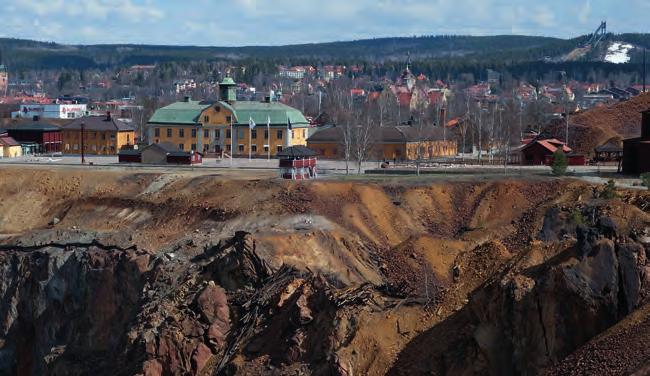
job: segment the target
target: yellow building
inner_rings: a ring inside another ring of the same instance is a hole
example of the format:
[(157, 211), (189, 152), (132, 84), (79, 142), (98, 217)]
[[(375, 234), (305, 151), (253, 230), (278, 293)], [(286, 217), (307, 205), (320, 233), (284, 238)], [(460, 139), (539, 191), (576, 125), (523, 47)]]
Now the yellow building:
[(4, 158), (14, 158), (22, 156), (22, 148), (20, 144), (11, 137), (10, 137), (5, 133), (0, 134), (0, 156)]
[[(148, 143), (157, 143), (166, 142), (171, 143), (180, 149), (219, 154), (225, 153), (237, 156), (248, 156), (263, 157), (268, 155), (273, 156), (278, 152), (289, 146), (298, 145), (306, 145), (309, 123), (300, 111), (278, 102), (236, 101), (235, 94), (236, 84), (229, 76), (220, 85), (220, 96), (225, 100), (214, 102), (205, 102), (193, 101), (189, 98), (157, 110), (147, 124)], [(251, 124), (256, 125), (251, 130)]]
[[(443, 129), (439, 127), (432, 127), (419, 131), (413, 126), (385, 126), (373, 129), (370, 145), (369, 159), (384, 160), (418, 160), (418, 148), (420, 159), (430, 159), (441, 157), (453, 156), (457, 154), (457, 142), (452, 136), (445, 134)], [(317, 132), (307, 139), (307, 147), (315, 151), (325, 158), (338, 159), (344, 156), (343, 127), (332, 127)]]
[[(112, 117), (109, 113), (105, 116), (94, 116), (79, 118), (67, 124), (62, 127), (62, 141), (64, 154), (81, 154), (82, 143), (86, 154), (108, 155), (116, 155), (123, 146), (130, 145), (134, 145), (135, 134), (135, 130), (132, 126)], [(83, 144), (82, 141), (82, 132), (83, 134)]]

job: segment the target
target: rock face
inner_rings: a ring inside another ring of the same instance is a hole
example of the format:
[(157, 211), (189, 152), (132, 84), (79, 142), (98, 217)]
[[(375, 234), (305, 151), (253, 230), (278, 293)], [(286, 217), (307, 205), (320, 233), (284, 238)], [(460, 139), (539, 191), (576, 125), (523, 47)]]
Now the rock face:
[[(149, 254), (132, 249), (125, 250), (108, 246), (59, 246), (15, 247), (0, 255), (1, 296), (0, 315), (3, 319), (0, 334), (0, 374), (55, 375), (85, 374), (90, 370), (98, 374), (114, 374), (117, 363), (122, 374), (198, 374), (223, 346), (230, 327), (228, 300), (225, 291), (211, 280), (188, 273), (185, 267), (161, 257), (154, 258)], [(175, 289), (154, 291), (160, 284), (171, 285)]]
[[(62, 246), (58, 240), (47, 246), (20, 245), (0, 253), (1, 298), (0, 374), (35, 375), (82, 375), (90, 372), (101, 375), (198, 375), (207, 372), (243, 373), (276, 367), (313, 365), (313, 373), (328, 373), (335, 365), (335, 358), (328, 356), (336, 344), (334, 322), (336, 311), (350, 305), (363, 304), (371, 293), (364, 288), (341, 293), (325, 279), (287, 267), (273, 270), (257, 255), (253, 238), (243, 231), (224, 243), (205, 247), (192, 258), (181, 258), (182, 250), (154, 257), (144, 252), (107, 246)], [(242, 358), (263, 360), (262, 364), (250, 363), (243, 366), (237, 360)], [(233, 328), (233, 314), (239, 321)]]
[(47, 369), (68, 369), (67, 374), (73, 374), (82, 366), (69, 360), (69, 354), (77, 354), (90, 360), (96, 357), (102, 363), (100, 353), (115, 357), (114, 350), (124, 346), (124, 333), (128, 324), (136, 314), (140, 299), (140, 291), (144, 282), (143, 275), (138, 268), (138, 261), (149, 256), (123, 251), (108, 252), (96, 248), (82, 249), (66, 249), (46, 247), (37, 251), (24, 253), (20, 251), (5, 253), (0, 258), (0, 315), (3, 319), (0, 328), (0, 373), (25, 375), (46, 374)]
[[(602, 225), (591, 228), (573, 225), (578, 241), (575, 245), (558, 253), (547, 262), (536, 266), (525, 268), (515, 264), (473, 293), (467, 306), (438, 326), (423, 334), (406, 349), (390, 374), (418, 374), (432, 372), (442, 374), (462, 374), (485, 373), (493, 375), (534, 375), (559, 362), (585, 343), (614, 325), (639, 306), (649, 287), (646, 278), (646, 248), (628, 238), (620, 236), (610, 227), (603, 231)], [(463, 333), (450, 340), (441, 340), (428, 351), (418, 351), (435, 339), (452, 332)], [(544, 226), (544, 236), (548, 235), (554, 226)], [(599, 223), (613, 221), (600, 219)]]

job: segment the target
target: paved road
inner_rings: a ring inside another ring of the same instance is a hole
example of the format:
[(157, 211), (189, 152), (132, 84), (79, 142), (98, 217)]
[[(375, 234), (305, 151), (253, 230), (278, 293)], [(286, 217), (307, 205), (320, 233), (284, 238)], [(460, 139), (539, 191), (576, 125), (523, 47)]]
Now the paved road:
[[(86, 156), (86, 164), (92, 163), (94, 166), (103, 167), (128, 168), (155, 168), (168, 170), (185, 169), (228, 169), (232, 168), (237, 169), (251, 169), (274, 170), (278, 170), (278, 159), (256, 159), (238, 158), (223, 160), (212, 158), (205, 158), (202, 165), (188, 166), (174, 166), (170, 165), (158, 166), (135, 164), (129, 165), (119, 164), (117, 156)], [(4, 164), (11, 165), (22, 165), (26, 164), (33, 165), (68, 166), (81, 165), (81, 158), (77, 156), (35, 157), (8, 158), (0, 159), (0, 165)], [(318, 163), (319, 172), (327, 174), (345, 174), (345, 161), (340, 161), (320, 160)], [(362, 171), (379, 167), (378, 162), (367, 162), (362, 164)], [(357, 173), (357, 165), (351, 162), (349, 166), (351, 173)]]
[[(223, 160), (207, 157), (202, 165), (190, 166), (159, 166), (136, 164), (129, 165), (119, 164), (116, 156), (87, 156), (86, 163), (92, 163), (94, 168), (112, 170), (130, 170), (160, 172), (186, 172), (191, 171), (198, 174), (204, 174), (219, 171), (219, 174), (226, 174), (230, 176), (263, 177), (277, 176), (278, 160), (238, 158)], [(614, 178), (619, 186), (629, 188), (637, 188), (640, 180), (627, 177), (622, 177), (616, 173), (616, 166), (572, 166), (568, 168), (569, 174), (591, 183), (601, 183)], [(67, 168), (81, 167), (79, 156), (62, 156), (58, 157), (38, 157), (0, 158), (0, 166), (21, 166), (39, 167), (48, 166), (54, 168), (60, 167)], [(438, 175), (448, 175), (483, 176), (500, 174), (504, 172), (503, 166), (447, 164), (432, 166), (423, 170)], [(550, 176), (550, 169), (546, 166), (508, 166), (507, 175), (514, 176), (529, 176), (533, 175)], [(346, 171), (345, 161), (319, 160), (318, 164), (320, 175), (324, 177), (331, 176), (344, 175)], [(362, 166), (362, 172), (366, 170), (381, 170), (378, 162), (365, 162)], [(357, 166), (352, 161), (349, 165), (351, 175), (357, 174)], [(384, 172), (394, 172), (396, 168), (392, 167)], [(409, 166), (399, 166), (398, 169), (409, 169)], [(92, 166), (83, 166), (87, 168)]]

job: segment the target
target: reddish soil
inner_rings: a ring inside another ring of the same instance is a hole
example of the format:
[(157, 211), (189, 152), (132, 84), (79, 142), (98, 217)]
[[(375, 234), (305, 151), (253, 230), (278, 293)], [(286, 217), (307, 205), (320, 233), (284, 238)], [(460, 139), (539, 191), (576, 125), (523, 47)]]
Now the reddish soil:
[[(641, 112), (650, 109), (650, 92), (632, 98), (626, 101), (609, 106), (593, 108), (570, 117), (570, 146), (578, 153), (592, 155), (595, 148), (613, 138), (622, 139), (640, 136), (641, 129)], [(565, 130), (564, 122), (560, 121), (551, 126), (551, 130), (559, 139), (564, 139)]]

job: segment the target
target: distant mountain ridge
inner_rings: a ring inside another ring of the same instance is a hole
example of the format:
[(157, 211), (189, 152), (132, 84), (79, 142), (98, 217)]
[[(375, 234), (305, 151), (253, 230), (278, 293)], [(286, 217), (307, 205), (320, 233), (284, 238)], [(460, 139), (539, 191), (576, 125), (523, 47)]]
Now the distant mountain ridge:
[[(211, 47), (116, 44), (70, 45), (19, 39), (0, 38), (0, 50), (6, 64), (17, 69), (53, 69), (64, 68), (83, 69), (116, 67), (137, 64), (151, 64), (172, 61), (206, 60), (223, 59), (235, 60), (249, 58), (291, 62), (299, 60), (314, 60), (334, 63), (340, 61), (360, 60), (377, 62), (403, 60), (409, 51), (414, 60), (463, 58), (479, 60), (484, 59), (499, 59), (515, 62), (538, 61), (550, 56), (557, 56), (568, 53), (578, 45), (586, 40), (586, 36), (568, 39), (535, 36), (498, 35), (494, 36), (424, 36), (383, 38), (335, 42), (273, 46)], [(618, 40), (650, 48), (650, 34), (623, 34), (614, 36)]]

